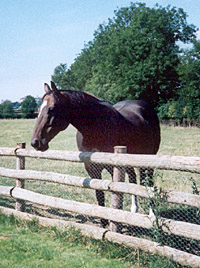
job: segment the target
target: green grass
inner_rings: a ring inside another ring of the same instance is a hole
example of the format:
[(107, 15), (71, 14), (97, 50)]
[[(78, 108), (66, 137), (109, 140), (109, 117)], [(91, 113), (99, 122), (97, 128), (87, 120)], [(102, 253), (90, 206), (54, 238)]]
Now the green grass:
[(161, 143), (160, 148), (158, 154), (174, 155), (187, 156), (200, 156), (200, 130), (199, 128), (195, 128), (171, 127), (161, 127)]
[[(4, 119), (6, 120), (0, 120), (0, 147), (15, 147), (18, 141), (19, 142), (26, 142), (26, 147), (28, 148), (32, 148), (30, 142), (31, 142), (31, 138), (34, 126), (36, 122), (36, 119), (28, 119), (30, 120), (24, 119), (12, 120), (8, 119), (8, 120)], [(71, 126), (69, 126), (67, 130), (61, 132), (54, 138), (50, 144), (50, 149), (67, 150), (77, 150), (76, 143), (76, 130)]]
[[(200, 143), (200, 130), (196, 128), (183, 128), (161, 127), (161, 144), (158, 154), (197, 156), (199, 153)], [(21, 119), (19, 120), (0, 120), (0, 128), (1, 132), (0, 139), (0, 147), (15, 147), (17, 142), (26, 142), (27, 148), (31, 148), (30, 141), (32, 133), (36, 120), (31, 120)], [(83, 202), (96, 203), (95, 192), (90, 190), (63, 186), (64, 185), (57, 185), (44, 182), (34, 182), (26, 182), (26, 188), (41, 193), (51, 195)], [(196, 184), (198, 189), (200, 189), (200, 182), (199, 177), (197, 174), (169, 171), (162, 171), (156, 170), (156, 182), (157, 186), (168, 189), (193, 193), (193, 184), (192, 179)], [(28, 158), (26, 158), (26, 169), (57, 172), (61, 173), (87, 177), (88, 175), (85, 170), (83, 164), (73, 163), (62, 161), (56, 161)], [(67, 150), (77, 150), (76, 141), (76, 130), (71, 125), (64, 131), (59, 133), (50, 143), (50, 149)], [(15, 168), (16, 163), (16, 159), (11, 157), (0, 157), (0, 166), (11, 168)], [(130, 210), (131, 203), (130, 196), (125, 195), (124, 206), (125, 210)], [(15, 181), (11, 179), (2, 178), (0, 184), (5, 185), (14, 185)], [(106, 205), (109, 206), (110, 200), (110, 194), (106, 192)], [(103, 179), (110, 179), (110, 175), (106, 172), (103, 172)], [(9, 202), (10, 207), (14, 205), (13, 203)]]
[(50, 229), (39, 227), (36, 222), (27, 223), (17, 220), (13, 217), (7, 217), (1, 214), (0, 215), (0, 261), (1, 259), (0, 268), (6, 268), (10, 267), (15, 268), (28, 267), (32, 268), (39, 267), (45, 268), (64, 267), (78, 267), (82, 268), (87, 267), (105, 267), (109, 268), (113, 267), (120, 268), (130, 267), (130, 262), (121, 260), (115, 256), (111, 256), (110, 252), (104, 252), (104, 256), (97, 248), (79, 234), (72, 229), (61, 231), (54, 228)]
[[(161, 127), (161, 144), (158, 154), (179, 155), (198, 156), (200, 152), (199, 150), (200, 146), (200, 129), (196, 128), (183, 128), (179, 127), (175, 128), (171, 127)], [(17, 142), (26, 142), (26, 147), (31, 149), (30, 141), (33, 130), (36, 120), (34, 119), (32, 120), (20, 119), (18, 120), (0, 120), (0, 147), (15, 147)], [(61, 132), (51, 141), (50, 145), (50, 149), (67, 150), (77, 150), (76, 141), (76, 130), (70, 125), (65, 131)]]
[(147, 267), (150, 268), (178, 268), (182, 267), (174, 263), (161, 257), (149, 255), (137, 250), (130, 250), (125, 247), (104, 241), (103, 242), (83, 237), (80, 233), (71, 228), (62, 231), (55, 228), (45, 228), (38, 225), (36, 221), (28, 222), (21, 221), (16, 219), (12, 216), (6, 216), (0, 213), (0, 267), (5, 268), (11, 267), (14, 268), (36, 268), (34, 267), (47, 268), (61, 267), (70, 268), (92, 268), (96, 267), (107, 268), (126, 268), (124, 267), (143, 268)]

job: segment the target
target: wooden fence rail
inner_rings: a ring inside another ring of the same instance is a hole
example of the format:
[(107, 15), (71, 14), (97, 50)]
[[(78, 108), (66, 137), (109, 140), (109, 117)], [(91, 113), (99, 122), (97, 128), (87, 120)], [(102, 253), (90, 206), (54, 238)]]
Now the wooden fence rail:
[[(10, 178), (28, 180), (45, 181), (62, 184), (70, 186), (86, 188), (97, 190), (101, 190), (106, 191), (122, 193), (128, 194), (135, 195), (146, 198), (153, 197), (154, 193), (152, 188), (136, 184), (132, 184), (123, 182), (115, 182), (108, 180), (101, 180), (68, 175), (59, 173), (28, 170), (22, 170), (8, 169), (0, 167), (0, 176)], [(170, 190), (163, 190), (160, 197), (162, 201), (166, 201), (170, 203), (180, 204), (195, 207), (200, 209), (200, 195), (198, 195)]]
[(0, 147), (0, 156), (22, 156), (27, 157), (48, 159), (55, 160), (61, 160), (75, 162), (89, 162), (102, 164), (106, 164), (114, 166), (128, 167), (145, 168), (155, 168), (169, 170), (173, 170), (191, 172), (200, 173), (200, 157), (173, 156), (163, 155), (143, 155), (121, 154), (105, 153), (93, 152), (75, 152), (69, 151), (49, 150), (45, 152), (38, 152), (34, 150), (27, 149), (5, 148)]
[[(27, 190), (16, 187), (0, 186), (0, 195), (1, 195), (27, 201), (41, 205), (47, 206), (53, 208), (66, 210), (73, 213), (76, 213), (88, 216), (101, 218), (120, 223), (125, 224), (132, 225), (143, 228), (149, 229), (153, 227), (154, 223), (148, 215), (141, 214), (137, 213), (132, 213), (127, 211), (112, 209), (114, 208), (103, 207), (96, 205), (83, 203), (49, 196), (37, 193)], [(164, 218), (160, 218), (157, 222), (164, 233), (171, 234), (182, 236), (191, 239), (200, 240), (200, 225), (182, 222)]]
[[(0, 176), (18, 180), (16, 187), (4, 186), (0, 186), (0, 195), (15, 198), (18, 203), (15, 210), (0, 207), (0, 210), (7, 214), (14, 214), (22, 218), (31, 218), (34, 216), (20, 211), (23, 211), (24, 200), (30, 202), (58, 209), (63, 209), (73, 213), (106, 219), (113, 223), (122, 223), (128, 225), (133, 225), (141, 228), (150, 229), (155, 226), (154, 220), (147, 215), (120, 210), (112, 208), (98, 206), (65, 199), (48, 196), (23, 189), (25, 180), (39, 180), (79, 187), (97, 190), (110, 191), (117, 202), (122, 202), (122, 194), (126, 193), (140, 196), (145, 198), (154, 197), (154, 192), (153, 188), (130, 183), (120, 182), (120, 178), (124, 179), (124, 172), (127, 167), (146, 168), (153, 168), (200, 173), (200, 157), (165, 156), (153, 155), (140, 155), (101, 153), (86, 153), (62, 151), (50, 150), (46, 152), (37, 152), (33, 150), (22, 149), (19, 144), (18, 148), (0, 148), (0, 156), (17, 156), (17, 166), (16, 170), (0, 167)], [(183, 265), (188, 265), (194, 267), (200, 267), (200, 257), (166, 246), (161, 246), (157, 243), (141, 238), (127, 236), (97, 227), (74, 223), (69, 223), (63, 220), (47, 219), (35, 216), (40, 222), (47, 225), (56, 224), (63, 226), (73, 225), (84, 233), (97, 239), (105, 239), (131, 247), (158, 254), (171, 258)], [(115, 169), (116, 181), (100, 180), (50, 172), (45, 172), (29, 170), (24, 170), (24, 161), (25, 157), (39, 158), (55, 160), (61, 160), (75, 162), (88, 162), (112, 165)], [(156, 223), (163, 232), (167, 234), (171, 234), (200, 241), (200, 225), (191, 223), (163, 218), (159, 218)], [(160, 200), (161, 201), (184, 205), (200, 208), (200, 195), (165, 190), (161, 193)], [(124, 167), (124, 171), (120, 173), (117, 167)], [(117, 230), (114, 225), (113, 230)], [(117, 204), (112, 207), (119, 206)]]

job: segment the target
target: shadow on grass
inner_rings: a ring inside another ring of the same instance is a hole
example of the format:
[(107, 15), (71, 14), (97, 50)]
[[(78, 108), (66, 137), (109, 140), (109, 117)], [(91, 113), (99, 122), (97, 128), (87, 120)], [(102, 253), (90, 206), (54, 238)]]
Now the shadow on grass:
[(14, 199), (3, 197), (1, 197), (0, 200), (0, 206), (11, 208), (15, 208), (15, 206), (16, 200)]
[(161, 211), (160, 216), (165, 218), (172, 219), (178, 221), (182, 221), (195, 224), (200, 224), (200, 209), (196, 208), (189, 208), (181, 207), (179, 208), (174, 208)]

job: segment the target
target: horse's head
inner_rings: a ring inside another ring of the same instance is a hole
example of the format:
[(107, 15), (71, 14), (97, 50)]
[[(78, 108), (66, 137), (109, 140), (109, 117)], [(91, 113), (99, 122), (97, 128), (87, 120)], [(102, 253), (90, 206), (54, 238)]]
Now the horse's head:
[(66, 128), (70, 124), (65, 113), (66, 108), (64, 109), (65, 104), (66, 106), (66, 99), (56, 87), (52, 81), (51, 83), (51, 89), (46, 83), (44, 86), (45, 94), (43, 97), (41, 105), (39, 108), (39, 113), (37, 121), (32, 135), (31, 144), (36, 150), (45, 151), (49, 148), (48, 144), (58, 133)]

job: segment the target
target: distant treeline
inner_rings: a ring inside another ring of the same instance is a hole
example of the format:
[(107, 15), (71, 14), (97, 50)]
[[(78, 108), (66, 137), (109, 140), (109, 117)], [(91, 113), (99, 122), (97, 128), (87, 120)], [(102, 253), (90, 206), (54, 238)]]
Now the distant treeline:
[[(142, 99), (151, 103), (156, 109), (159, 115), (160, 119), (172, 119), (178, 122), (200, 118), (200, 41), (196, 39), (197, 27), (187, 23), (187, 14), (181, 9), (168, 7), (164, 8), (158, 5), (153, 8), (149, 8), (144, 4), (140, 3), (132, 4), (128, 7), (122, 8), (116, 11), (113, 18), (108, 20), (108, 23), (101, 24), (94, 33), (94, 38), (91, 42), (87, 43), (73, 63), (68, 69), (67, 64), (61, 64), (55, 68), (52, 79), (60, 89), (66, 89), (86, 91), (112, 104), (125, 99)], [(189, 44), (188, 49), (183, 49), (183, 44)]]
[(26, 97), (22, 103), (17, 103), (19, 102), (12, 103), (11, 101), (7, 100), (1, 102), (0, 105), (0, 118), (6, 119), (7, 118), (35, 118), (37, 115), (37, 113), (36, 113), (39, 103), (36, 102), (35, 98), (29, 95), (29, 96)]

